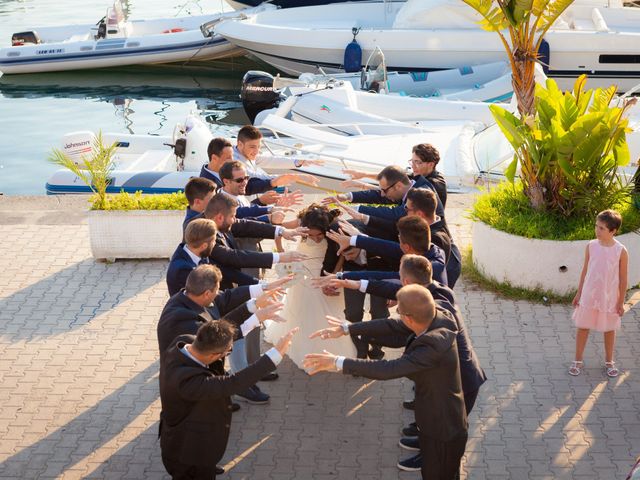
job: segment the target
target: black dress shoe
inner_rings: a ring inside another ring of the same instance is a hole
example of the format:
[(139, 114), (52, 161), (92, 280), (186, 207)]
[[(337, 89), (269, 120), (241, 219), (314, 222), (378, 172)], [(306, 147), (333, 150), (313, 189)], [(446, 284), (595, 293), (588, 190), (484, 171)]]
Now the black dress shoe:
[(419, 430), (415, 422), (414, 422), (409, 425), (409, 426), (402, 429), (402, 435), (406, 437), (418, 437), (419, 435)]
[(225, 473), (225, 469), (221, 467), (216, 465), (215, 470), (216, 475), (221, 475)]
[(240, 410), (241, 407), (240, 406), (238, 403), (232, 402), (230, 408), (230, 409), (232, 413), (237, 411)]
[(409, 437), (402, 437), (399, 442), (399, 446), (407, 450), (414, 451), (420, 451), (419, 439), (416, 437), (411, 436)]
[(262, 377), (260, 381), (268, 382), (277, 380), (279, 377), (278, 373), (276, 372), (273, 372), (269, 373), (263, 377)]
[(420, 453), (414, 456), (398, 462), (397, 467), (404, 471), (420, 471), (422, 466), (422, 457)]
[(415, 410), (415, 400), (410, 400), (412, 401), (403, 401), (403, 407), (406, 409), (411, 410)]

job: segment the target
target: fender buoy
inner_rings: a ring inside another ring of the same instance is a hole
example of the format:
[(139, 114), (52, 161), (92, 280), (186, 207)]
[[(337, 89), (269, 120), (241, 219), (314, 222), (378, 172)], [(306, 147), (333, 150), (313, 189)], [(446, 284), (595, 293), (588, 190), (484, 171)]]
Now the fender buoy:
[(172, 29), (165, 30), (162, 32), (163, 34), (174, 33), (183, 32), (185, 30), (181, 28), (174, 28)]
[(362, 51), (360, 45), (356, 42), (356, 37), (359, 31), (359, 28), (353, 27), (352, 32), (354, 38), (345, 48), (343, 64), (345, 72), (350, 73), (359, 71), (362, 65)]

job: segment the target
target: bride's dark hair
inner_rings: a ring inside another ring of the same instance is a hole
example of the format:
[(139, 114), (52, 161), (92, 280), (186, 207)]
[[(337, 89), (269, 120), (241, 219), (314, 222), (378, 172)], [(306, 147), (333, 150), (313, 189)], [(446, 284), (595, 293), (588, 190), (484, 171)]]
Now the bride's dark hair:
[(340, 214), (341, 213), (339, 209), (329, 209), (328, 207), (314, 203), (298, 213), (298, 217), (300, 220), (300, 226), (319, 230), (324, 233), (328, 231), (331, 225)]

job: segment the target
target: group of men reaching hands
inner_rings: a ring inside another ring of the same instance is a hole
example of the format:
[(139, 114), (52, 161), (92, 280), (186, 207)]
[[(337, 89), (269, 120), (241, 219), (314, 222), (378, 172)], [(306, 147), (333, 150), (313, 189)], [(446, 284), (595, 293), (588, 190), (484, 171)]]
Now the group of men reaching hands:
[[(173, 254), (166, 277), (170, 296), (157, 327), (161, 361), (160, 385), (162, 406), (160, 433), (163, 463), (173, 478), (215, 478), (228, 438), (232, 410), (239, 408), (229, 400), (232, 394), (253, 404), (267, 403), (270, 397), (258, 388), (257, 381), (278, 379), (274, 370), (289, 346), (294, 330), (286, 334), (276, 346), (260, 356), (259, 325), (267, 319), (278, 320), (282, 293), (291, 280), (290, 276), (270, 283), (260, 280), (260, 270), (280, 263), (305, 261), (305, 255), (298, 252), (262, 252), (259, 239), (291, 240), (307, 233), (296, 221), (285, 221), (288, 209), (303, 202), (300, 192), (277, 193), (274, 189), (298, 181), (313, 185), (317, 180), (308, 174), (292, 173), (275, 177), (267, 175), (258, 166), (261, 134), (255, 127), (242, 128), (235, 147), (223, 139), (214, 139), (208, 147), (209, 162), (203, 166), (200, 177), (192, 179), (184, 190), (189, 204), (184, 223), (184, 240)], [(404, 403), (415, 410), (416, 422), (405, 428), (401, 446), (421, 453), (398, 464), (405, 470), (421, 470), (423, 478), (450, 480), (456, 477), (467, 439), (467, 420), (485, 376), (477, 360), (452, 290), (460, 273), (460, 255), (445, 221), (446, 184), (435, 168), (439, 159), (434, 148), (423, 144), (413, 148), (413, 178), (399, 167), (386, 167), (376, 176), (377, 188), (369, 188), (325, 199), (325, 203), (335, 203), (353, 218), (350, 222), (341, 221), (325, 235), (352, 266), (349, 271), (327, 272), (315, 282), (329, 296), (343, 288), (345, 293), (345, 320), (329, 318), (330, 326), (315, 333), (315, 337), (327, 339), (350, 334), (359, 358), (349, 359), (328, 354), (308, 354), (304, 363), (310, 374), (330, 370), (377, 379), (408, 377), (415, 382), (415, 401)], [(406, 348), (398, 360), (384, 360), (383, 347)], [(371, 295), (371, 321), (363, 322), (364, 298)], [(278, 161), (293, 163), (291, 169), (305, 164), (288, 157)], [(397, 315), (389, 316), (388, 302), (397, 303)], [(231, 376), (224, 371), (224, 358), (228, 357)], [(366, 176), (358, 172), (350, 171), (352, 178)]]

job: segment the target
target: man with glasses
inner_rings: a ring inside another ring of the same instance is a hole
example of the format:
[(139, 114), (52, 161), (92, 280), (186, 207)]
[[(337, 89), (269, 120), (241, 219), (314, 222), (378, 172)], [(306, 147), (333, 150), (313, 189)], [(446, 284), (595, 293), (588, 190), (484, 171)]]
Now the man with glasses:
[[(377, 176), (379, 190), (366, 190), (354, 192), (349, 192), (332, 197), (325, 198), (322, 203), (332, 203), (336, 200), (364, 204), (377, 204), (376, 206), (360, 205), (356, 207), (357, 212), (363, 214), (380, 218), (395, 222), (406, 215), (406, 198), (409, 191), (415, 188), (429, 188), (435, 191), (433, 185), (423, 177), (419, 176), (412, 180), (401, 168), (392, 165), (384, 168)], [(371, 234), (393, 241), (395, 235), (376, 231)], [(442, 204), (439, 200), (435, 211), (439, 217), (444, 218), (444, 209)], [(390, 204), (385, 206), (379, 204)]]
[(176, 338), (169, 349), (161, 356), (159, 381), (162, 408), (160, 426), (160, 443), (163, 463), (168, 473), (175, 479), (216, 479), (216, 465), (223, 457), (228, 442), (231, 420), (231, 395), (245, 389), (276, 368), (289, 347), (295, 330), (290, 331), (272, 348), (255, 363), (230, 377), (224, 373), (224, 359), (231, 349), (236, 330), (232, 324), (223, 319), (202, 324), (195, 335), (183, 335)]
[(447, 184), (444, 177), (436, 168), (440, 160), (440, 156), (438, 150), (428, 143), (422, 143), (414, 146), (412, 150), (412, 156), (409, 162), (414, 176), (421, 176), (429, 181), (433, 186), (444, 208), (446, 207), (447, 195)]

